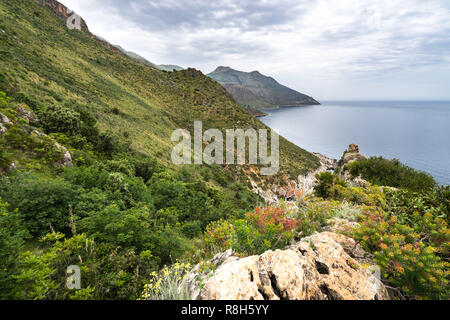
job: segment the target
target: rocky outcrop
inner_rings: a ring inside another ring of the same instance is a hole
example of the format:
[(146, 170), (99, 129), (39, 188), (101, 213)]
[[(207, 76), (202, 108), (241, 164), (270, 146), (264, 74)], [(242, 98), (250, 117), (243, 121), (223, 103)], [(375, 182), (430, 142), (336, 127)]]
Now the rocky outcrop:
[(3, 124), (12, 124), (12, 123), (9, 118), (1, 113), (0, 114), (0, 135), (4, 134), (7, 130), (7, 127)]
[(306, 194), (312, 193), (317, 182), (316, 174), (327, 171), (334, 171), (337, 167), (337, 160), (335, 159), (329, 158), (323, 155), (318, 153), (313, 154), (318, 157), (320, 162), (320, 167), (316, 170), (305, 175), (298, 175), (298, 187)]
[[(389, 295), (385, 287), (374, 273), (375, 266), (367, 265), (355, 254), (353, 258), (349, 253), (345, 251), (344, 246), (348, 246), (349, 250), (355, 247), (353, 240), (337, 234), (324, 232), (303, 239), (298, 243), (284, 250), (268, 251), (261, 255), (227, 261), (220, 265), (213, 276), (206, 283), (199, 295), (198, 299), (211, 300), (277, 300), (281, 299), (292, 300), (311, 300), (315, 299), (324, 300), (364, 300), (389, 299)], [(358, 254), (364, 256), (364, 252)]]
[(11, 120), (5, 115), (4, 116), (1, 112), (0, 114), (0, 123), (3, 124), (11, 124), (11, 125), (13, 124)]
[[(188, 288), (189, 294), (192, 300), (197, 300), (199, 297), (201, 289), (200, 287), (200, 283), (203, 279), (207, 279), (210, 275), (201, 270), (201, 264), (197, 264), (190, 272), (183, 281), (182, 286), (186, 286)], [(207, 264), (215, 266), (215, 267), (238, 260), (239, 258), (233, 253), (232, 249), (227, 250), (227, 251), (216, 254), (212, 259), (207, 262)]]
[(359, 146), (355, 144), (350, 144), (348, 150), (344, 151), (343, 155), (339, 163), (340, 166), (344, 166), (353, 162), (358, 161), (364, 160), (367, 158), (359, 152)]
[[(56, 14), (57, 16), (66, 21), (70, 17), (75, 13), (59, 2), (55, 0), (34, 0), (39, 4), (48, 8)], [(86, 23), (83, 19), (81, 19), (80, 24), (80, 30), (87, 33), (90, 33), (88, 27)]]
[(39, 121), (38, 117), (34, 114), (34, 112), (29, 109), (24, 105), (22, 104), (20, 104), (16, 106), (16, 109), (18, 116), (25, 120), (27, 123), (32, 124), (37, 124)]
[[(73, 166), (72, 157), (69, 151), (63, 146), (58, 143), (58, 142), (54, 141), (54, 145), (57, 150), (61, 153), (61, 157), (59, 161), (55, 164), (59, 167), (71, 167)], [(54, 140), (44, 133), (38, 130), (34, 130), (30, 133), (35, 136), (43, 138), (45, 137)]]
[(359, 152), (359, 146), (355, 144), (350, 144), (347, 150), (345, 150), (341, 158), (338, 163), (338, 169), (337, 171), (340, 178), (350, 183), (355, 186), (360, 187), (366, 187), (369, 183), (361, 177), (353, 177), (347, 169), (347, 165), (348, 165), (356, 161), (366, 160), (366, 157)]

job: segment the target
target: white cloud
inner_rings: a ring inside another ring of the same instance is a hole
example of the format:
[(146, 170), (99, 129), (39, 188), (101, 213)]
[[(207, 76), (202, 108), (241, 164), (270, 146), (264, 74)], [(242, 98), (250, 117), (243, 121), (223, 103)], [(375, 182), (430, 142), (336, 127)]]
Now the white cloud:
[[(78, 13), (86, 20), (92, 32), (141, 55), (156, 63), (171, 63), (195, 67), (206, 73), (212, 71), (217, 65), (226, 65), (246, 71), (259, 70), (296, 89), (321, 99), (450, 99), (450, 91), (445, 84), (450, 82), (450, 3), (445, 0), (380, 0), (375, 2), (368, 0), (328, 0), (306, 1), (291, 0), (269, 1), (250, 1), (224, 0), (211, 2), (201, 0), (175, 1), (61, 0), (64, 4)], [(428, 80), (424, 86), (423, 76)]]

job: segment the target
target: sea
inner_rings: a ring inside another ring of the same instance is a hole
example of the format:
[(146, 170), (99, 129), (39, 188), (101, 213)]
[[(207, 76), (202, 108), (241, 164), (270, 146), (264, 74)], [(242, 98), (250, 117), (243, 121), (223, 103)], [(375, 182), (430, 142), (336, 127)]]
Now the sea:
[(361, 153), (366, 156), (382, 156), (389, 159), (395, 158), (411, 167), (431, 174), (439, 184), (450, 184), (450, 101), (326, 101), (319, 105), (300, 107), (288, 107), (272, 110), (264, 110), (268, 115), (259, 119), (264, 123), (295, 144), (311, 152), (317, 152), (332, 158), (339, 159), (351, 143), (359, 145)]

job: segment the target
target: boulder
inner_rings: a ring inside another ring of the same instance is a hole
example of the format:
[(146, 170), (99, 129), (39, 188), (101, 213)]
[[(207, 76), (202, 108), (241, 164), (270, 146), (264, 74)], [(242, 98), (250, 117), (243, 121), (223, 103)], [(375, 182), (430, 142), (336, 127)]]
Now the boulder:
[(210, 300), (275, 300), (283, 299), (290, 300), (363, 300), (390, 299), (389, 294), (383, 284), (374, 273), (377, 269), (374, 265), (366, 264), (350, 256), (344, 249), (340, 242), (352, 248), (353, 240), (342, 235), (327, 232), (323, 232), (303, 239), (298, 243), (284, 250), (267, 251), (261, 255), (237, 259), (223, 263), (206, 283), (199, 295), (199, 299)]
[(58, 166), (63, 167), (71, 167), (73, 166), (72, 157), (69, 151), (63, 146), (56, 142), (55, 143), (55, 147), (60, 151), (62, 155), (60, 160), (58, 164)]
[(362, 155), (359, 151), (359, 146), (355, 144), (350, 144), (348, 150), (344, 151), (343, 155), (341, 158), (340, 162), (341, 166), (344, 166), (351, 163), (356, 161), (360, 161), (366, 159), (366, 157)]
[(17, 113), (19, 117), (20, 117), (29, 123), (33, 123), (35, 124), (39, 122), (39, 121), (38, 117), (34, 114), (34, 112), (28, 109), (25, 105), (21, 104), (19, 104), (16, 108)]
[(1, 113), (0, 114), (0, 123), (3, 124), (11, 124), (11, 125), (13, 124), (11, 120), (5, 115)]
[[(200, 283), (203, 279), (207, 279), (210, 275), (201, 270), (201, 264), (197, 264), (187, 275), (184, 279), (182, 285), (187, 287), (189, 292), (189, 296), (190, 296), (192, 300), (197, 300), (201, 291), (200, 287), (201, 287)], [(212, 259), (206, 262), (207, 266), (208, 265), (220, 266), (222, 264), (234, 261), (240, 258), (233, 254), (232, 248), (224, 252), (216, 254)]]
[(300, 189), (306, 194), (311, 194), (313, 191), (317, 183), (316, 175), (323, 172), (328, 171), (334, 171), (337, 167), (337, 160), (335, 159), (329, 158), (323, 155), (318, 153), (313, 153), (319, 159), (320, 163), (320, 167), (314, 171), (309, 173), (305, 175), (299, 175), (297, 184)]

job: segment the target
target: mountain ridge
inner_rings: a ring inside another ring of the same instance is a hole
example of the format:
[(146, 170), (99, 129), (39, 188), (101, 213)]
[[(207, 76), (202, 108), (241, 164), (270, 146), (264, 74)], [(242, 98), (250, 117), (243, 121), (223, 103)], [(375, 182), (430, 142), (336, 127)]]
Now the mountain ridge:
[(258, 71), (245, 72), (237, 70), (227, 66), (219, 66), (212, 72), (207, 75), (217, 81), (231, 94), (238, 103), (250, 110), (267, 109), (272, 109), (274, 108), (313, 105), (321, 104), (313, 98), (281, 84), (272, 77), (264, 75)]

